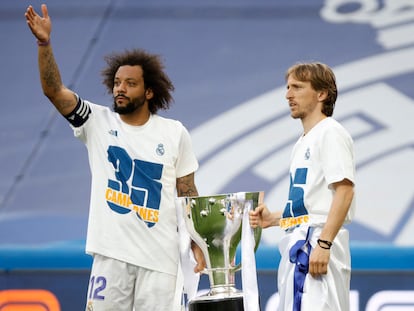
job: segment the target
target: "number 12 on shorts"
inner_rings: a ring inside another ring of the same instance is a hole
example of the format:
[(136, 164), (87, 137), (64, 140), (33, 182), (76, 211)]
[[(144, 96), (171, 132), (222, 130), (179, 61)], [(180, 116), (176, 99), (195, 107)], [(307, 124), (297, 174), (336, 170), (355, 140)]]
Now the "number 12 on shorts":
[(91, 276), (89, 284), (89, 289), (88, 298), (91, 299), (99, 300), (103, 300), (106, 298), (105, 297), (102, 293), (103, 290), (105, 290), (107, 282), (105, 277), (101, 276)]

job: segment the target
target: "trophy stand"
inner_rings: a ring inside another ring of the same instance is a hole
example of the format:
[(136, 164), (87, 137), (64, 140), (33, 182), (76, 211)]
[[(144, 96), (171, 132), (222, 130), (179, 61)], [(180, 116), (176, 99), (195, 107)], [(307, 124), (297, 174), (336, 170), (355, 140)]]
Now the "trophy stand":
[[(204, 299), (195, 299), (189, 302), (189, 311), (244, 311), (243, 301), (243, 297), (242, 295), (238, 297), (232, 297), (234, 296), (224, 298)], [(198, 297), (201, 298), (203, 297)]]
[[(264, 192), (242, 192), (238, 193), (218, 195), (203, 197), (183, 197), (179, 198), (184, 211), (184, 216), (186, 227), (192, 239), (203, 251), (207, 266), (206, 271), (209, 277), (210, 289), (207, 294), (193, 298), (188, 305), (189, 311), (244, 311), (243, 292), (235, 287), (235, 272), (241, 269), (241, 264), (235, 267), (235, 260), (236, 250), (241, 240), (241, 234), (243, 215), (246, 208), (255, 209), (263, 199)], [(261, 235), (261, 228), (254, 228), (255, 248), (257, 250)]]
[[(243, 292), (239, 290), (235, 287), (234, 274), (236, 270), (234, 267), (231, 269), (211, 269), (212, 271), (207, 270), (209, 275), (210, 285), (210, 291), (206, 294), (192, 299), (189, 303), (188, 310), (191, 311), (244, 311), (243, 296)], [(220, 282), (220, 285), (215, 285), (211, 282)]]

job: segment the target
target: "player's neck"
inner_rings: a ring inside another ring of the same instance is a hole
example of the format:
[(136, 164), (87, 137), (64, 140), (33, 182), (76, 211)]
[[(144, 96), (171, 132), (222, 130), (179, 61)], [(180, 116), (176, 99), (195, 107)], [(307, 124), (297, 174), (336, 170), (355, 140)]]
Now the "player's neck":
[(147, 109), (138, 109), (133, 112), (128, 114), (126, 114), (120, 115), (120, 119), (124, 122), (129, 125), (136, 126), (141, 126), (145, 124), (149, 119), (151, 114), (149, 110)]
[(303, 136), (304, 136), (317, 124), (321, 121), (328, 117), (322, 113), (314, 116), (309, 116), (307, 117), (302, 119), (303, 131)]

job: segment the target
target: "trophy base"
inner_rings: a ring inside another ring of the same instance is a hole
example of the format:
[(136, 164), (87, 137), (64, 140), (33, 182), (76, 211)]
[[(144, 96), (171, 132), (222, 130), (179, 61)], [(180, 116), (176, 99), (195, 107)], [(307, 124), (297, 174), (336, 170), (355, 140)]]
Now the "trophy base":
[(188, 311), (244, 311), (243, 299), (243, 295), (238, 295), (227, 297), (219, 297), (222, 295), (217, 295), (218, 297), (211, 296), (207, 295), (208, 296), (202, 296), (190, 301), (188, 307)]
[(244, 311), (243, 301), (243, 297), (234, 297), (230, 298), (224, 298), (213, 300), (198, 301), (194, 301), (189, 303), (189, 311)]

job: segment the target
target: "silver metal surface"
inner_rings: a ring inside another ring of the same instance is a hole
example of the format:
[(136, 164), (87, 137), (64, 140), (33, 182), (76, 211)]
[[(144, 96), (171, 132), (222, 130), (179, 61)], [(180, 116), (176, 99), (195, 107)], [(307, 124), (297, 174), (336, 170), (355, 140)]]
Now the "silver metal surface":
[[(205, 258), (207, 267), (205, 272), (208, 274), (210, 283), (210, 291), (208, 295), (217, 297), (241, 295), (235, 287), (235, 272), (242, 267), (235, 264), (236, 251), (241, 241), (241, 237), (243, 220), (243, 214), (246, 209), (255, 209), (263, 200), (264, 192), (239, 192), (233, 193), (207, 196), (193, 197), (185, 197), (179, 198), (182, 205), (186, 227), (191, 237), (198, 245), (202, 250)], [(261, 228), (255, 228), (254, 235), (256, 244), (254, 249), (257, 249), (261, 235)], [(251, 226), (248, 222), (246, 225)]]

